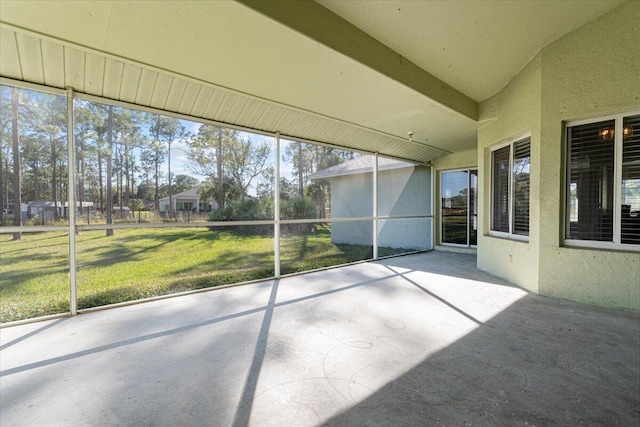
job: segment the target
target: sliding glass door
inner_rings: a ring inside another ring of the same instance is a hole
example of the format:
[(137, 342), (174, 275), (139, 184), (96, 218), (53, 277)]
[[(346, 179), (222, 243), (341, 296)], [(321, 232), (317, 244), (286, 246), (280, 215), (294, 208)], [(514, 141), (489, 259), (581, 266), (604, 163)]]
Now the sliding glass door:
[(452, 245), (469, 247), (477, 245), (477, 189), (478, 175), (476, 169), (441, 172), (441, 187), (440, 191), (441, 201), (441, 243), (445, 245)]

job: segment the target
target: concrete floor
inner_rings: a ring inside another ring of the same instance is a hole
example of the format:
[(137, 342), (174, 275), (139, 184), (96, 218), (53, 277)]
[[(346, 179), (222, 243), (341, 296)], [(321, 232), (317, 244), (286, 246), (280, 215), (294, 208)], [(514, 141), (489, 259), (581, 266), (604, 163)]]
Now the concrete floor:
[(344, 425), (362, 426), (579, 425), (639, 425), (640, 322), (637, 314), (618, 312), (532, 295), (475, 269), (474, 255), (435, 252), (352, 266), (273, 281), (179, 297), (0, 330), (0, 426), (128, 425), (133, 426), (277, 426)]

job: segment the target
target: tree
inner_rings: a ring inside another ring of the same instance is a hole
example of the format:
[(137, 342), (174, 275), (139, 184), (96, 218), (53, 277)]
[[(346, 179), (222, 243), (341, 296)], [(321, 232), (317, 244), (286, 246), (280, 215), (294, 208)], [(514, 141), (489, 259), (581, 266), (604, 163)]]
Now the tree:
[[(18, 126), (18, 99), (17, 90), (14, 86), (11, 91), (11, 117), (12, 139), (13, 169), (13, 197), (14, 211), (13, 226), (21, 226), (21, 206), (20, 171), (19, 141)], [(21, 240), (23, 234), (19, 233), (13, 233), (13, 240)]]
[(88, 109), (87, 118), (90, 122), (93, 133), (91, 142), (84, 145), (85, 153), (86, 156), (91, 156), (92, 170), (94, 174), (94, 182), (98, 185), (94, 190), (94, 197), (97, 198), (99, 210), (105, 214), (105, 206), (103, 170), (103, 165), (107, 149), (108, 119), (108, 108), (103, 104), (93, 102), (83, 101), (83, 105)]
[[(112, 224), (113, 201), (112, 190), (112, 160), (113, 138), (113, 106), (108, 106), (108, 114), (107, 137), (108, 144), (107, 163), (107, 214), (106, 212), (107, 218), (106, 222), (108, 225)], [(113, 229), (109, 228), (105, 232), (107, 237), (114, 235)]]
[(74, 106), (74, 135), (76, 147), (76, 171), (78, 178), (77, 183), (77, 200), (80, 207), (83, 207), (86, 199), (85, 190), (87, 175), (87, 164), (88, 156), (86, 147), (90, 145), (91, 138), (95, 138), (95, 133), (92, 126), (91, 117), (91, 110), (85, 106), (82, 102), (76, 102)]
[(173, 190), (175, 194), (183, 192), (191, 189), (199, 185), (199, 180), (191, 176), (183, 174), (179, 174), (175, 177), (175, 181), (173, 184)]
[(9, 162), (10, 152), (12, 145), (11, 141), (12, 137), (12, 113), (11, 96), (9, 88), (2, 86), (0, 89), (0, 225), (4, 220), (4, 216), (5, 212), (8, 208), (9, 198), (8, 188), (9, 176)]
[(228, 140), (228, 146), (223, 147), (223, 163), (226, 171), (233, 181), (242, 200), (248, 195), (248, 191), (253, 180), (264, 172), (266, 165), (271, 153), (271, 147), (264, 140), (252, 142), (249, 135), (242, 136), (238, 132), (234, 132), (234, 137)]
[(223, 208), (227, 202), (236, 198), (245, 199), (254, 180), (268, 170), (267, 161), (271, 155), (271, 147), (264, 139), (258, 140), (252, 135), (231, 129), (202, 125), (190, 143), (187, 155), (193, 172), (208, 177), (208, 182), (203, 193), (211, 194), (215, 191), (219, 208)]
[(58, 209), (59, 201), (66, 199), (66, 195), (60, 193), (64, 187), (61, 183), (61, 178), (66, 167), (64, 151), (66, 144), (66, 100), (64, 96), (39, 93), (34, 93), (38, 103), (38, 115), (34, 124), (33, 131), (37, 138), (46, 143), (50, 152), (50, 157), (51, 197), (54, 204), (53, 217), (54, 221), (59, 221)]
[(143, 129), (147, 115), (141, 112), (135, 110), (123, 108), (116, 108), (114, 111), (114, 161), (116, 177), (118, 206), (130, 206), (130, 200), (134, 190), (135, 173), (136, 169), (134, 150), (138, 149), (146, 144), (146, 139), (143, 133)]
[(283, 159), (292, 165), (292, 169), (298, 189), (297, 194), (298, 197), (304, 197), (304, 189), (308, 182), (308, 176), (314, 172), (314, 145), (300, 142), (289, 142), (285, 147)]
[(231, 137), (232, 130), (208, 125), (201, 125), (191, 141), (187, 152), (187, 156), (190, 162), (190, 167), (193, 172), (208, 178), (208, 182), (202, 191), (202, 194), (208, 197), (215, 197), (219, 208), (223, 208), (225, 204), (225, 187), (223, 184), (223, 170), (222, 151), (223, 141)]
[(289, 142), (285, 147), (283, 159), (290, 164), (295, 184), (297, 184), (297, 197), (308, 197), (316, 203), (318, 211), (318, 218), (326, 218), (326, 205), (330, 195), (330, 188), (329, 181), (325, 180), (321, 180), (310, 183), (309, 176), (318, 171), (344, 162), (355, 158), (359, 155), (352, 151), (299, 142)]
[(149, 201), (153, 198), (154, 202), (153, 209), (157, 212), (159, 205), (159, 180), (161, 177), (161, 173), (158, 166), (162, 163), (163, 155), (160, 142), (155, 138), (148, 141), (145, 147), (141, 151), (140, 159), (142, 171), (145, 177), (145, 182), (148, 182), (149, 192), (148, 190)]
[[(159, 181), (160, 175), (159, 166), (167, 155), (168, 158), (168, 171), (169, 209), (170, 216), (173, 216), (172, 190), (171, 163), (171, 144), (176, 141), (183, 141), (187, 139), (189, 135), (185, 128), (178, 119), (165, 116), (157, 115), (152, 120), (151, 125), (149, 130), (154, 139), (153, 146), (152, 160), (154, 164), (155, 178), (155, 208), (158, 209), (159, 201)], [(163, 145), (166, 144), (166, 149)]]

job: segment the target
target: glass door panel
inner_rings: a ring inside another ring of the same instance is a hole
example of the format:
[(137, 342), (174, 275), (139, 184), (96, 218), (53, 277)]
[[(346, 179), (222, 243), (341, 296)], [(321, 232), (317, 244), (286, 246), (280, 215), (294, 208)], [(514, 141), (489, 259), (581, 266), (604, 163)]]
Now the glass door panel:
[(478, 175), (477, 169), (460, 171), (442, 172), (441, 177), (441, 243), (468, 246), (476, 246), (478, 223), (477, 212), (478, 208), (477, 197)]
[(468, 171), (442, 172), (441, 197), (442, 243), (468, 245)]
[(478, 184), (478, 170), (470, 170), (469, 179), (469, 185), (470, 183), (469, 192), (469, 205), (470, 203), (469, 212), (469, 245), (473, 246), (477, 245), (478, 217), (478, 196), (477, 192)]

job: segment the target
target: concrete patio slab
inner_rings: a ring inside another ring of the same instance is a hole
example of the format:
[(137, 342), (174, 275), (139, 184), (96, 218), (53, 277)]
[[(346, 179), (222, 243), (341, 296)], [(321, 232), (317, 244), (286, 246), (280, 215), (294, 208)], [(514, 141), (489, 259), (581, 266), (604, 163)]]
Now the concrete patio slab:
[(130, 425), (135, 426), (271, 426), (354, 425), (386, 426), (441, 425), (640, 425), (640, 321), (637, 313), (620, 312), (533, 295), (475, 269), (475, 255), (431, 252), (268, 281), (1, 329), (0, 334), (0, 426)]

